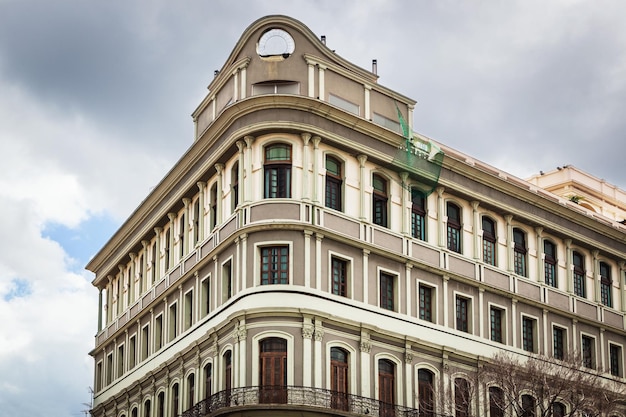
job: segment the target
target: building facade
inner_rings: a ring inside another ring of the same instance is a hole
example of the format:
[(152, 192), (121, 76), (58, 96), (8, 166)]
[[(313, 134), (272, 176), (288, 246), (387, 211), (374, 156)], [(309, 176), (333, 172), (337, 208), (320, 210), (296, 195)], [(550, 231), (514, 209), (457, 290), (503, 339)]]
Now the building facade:
[[(608, 379), (623, 379), (626, 336), (626, 227), (618, 221), (543, 189), (541, 182), (525, 182), (411, 131), (414, 101), (377, 83), (377, 73), (360, 68), (338, 56), (303, 24), (285, 16), (267, 16), (249, 26), (210, 85), (208, 94), (192, 115), (197, 132), (190, 148), (87, 266), (100, 293), (98, 330), (92, 355), (95, 363), (93, 417), (136, 417), (254, 413), (357, 414), (387, 417), (411, 413), (459, 415), (455, 405), (462, 391), (474, 383), (470, 375), (480, 363), (502, 350), (520, 356), (556, 356), (579, 350), (588, 360), (587, 367), (603, 371)], [(481, 386), (472, 391), (465, 415), (488, 415), (493, 390)], [(398, 151), (417, 156), (416, 166), (435, 168), (428, 172), (397, 161)]]

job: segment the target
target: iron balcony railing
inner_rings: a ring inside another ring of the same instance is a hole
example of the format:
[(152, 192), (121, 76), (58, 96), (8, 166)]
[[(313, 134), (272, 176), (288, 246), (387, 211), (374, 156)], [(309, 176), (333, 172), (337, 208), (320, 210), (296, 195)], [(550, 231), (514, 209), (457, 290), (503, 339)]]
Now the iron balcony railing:
[(225, 408), (237, 407), (264, 406), (270, 405), (274, 408), (285, 406), (304, 406), (374, 417), (449, 417), (449, 416), (402, 406), (394, 404), (385, 403), (375, 399), (318, 388), (298, 386), (255, 386), (251, 387), (241, 387), (219, 392), (199, 402), (189, 409), (182, 413), (180, 417), (205, 417)]

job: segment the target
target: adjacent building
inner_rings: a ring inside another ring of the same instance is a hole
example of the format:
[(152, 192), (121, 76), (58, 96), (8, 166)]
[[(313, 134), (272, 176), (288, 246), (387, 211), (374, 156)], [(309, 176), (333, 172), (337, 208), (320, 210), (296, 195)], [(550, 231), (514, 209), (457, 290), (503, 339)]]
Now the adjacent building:
[[(341, 58), (298, 20), (272, 15), (250, 24), (209, 86), (209, 92), (194, 112), (195, 136), (189, 149), (87, 266), (100, 293), (98, 329), (92, 354), (95, 366), (93, 417), (114, 417), (289, 413), (375, 416), (457, 414), (454, 403), (473, 382), (469, 376), (479, 363), (497, 352), (561, 357), (568, 352), (581, 351), (589, 368), (605, 371), (607, 379), (623, 379), (626, 336), (626, 225), (626, 193), (570, 166), (524, 181), (411, 131), (415, 101), (379, 84), (374, 62), (371, 72)], [(489, 415), (492, 390), (484, 388), (472, 391), (466, 415)]]

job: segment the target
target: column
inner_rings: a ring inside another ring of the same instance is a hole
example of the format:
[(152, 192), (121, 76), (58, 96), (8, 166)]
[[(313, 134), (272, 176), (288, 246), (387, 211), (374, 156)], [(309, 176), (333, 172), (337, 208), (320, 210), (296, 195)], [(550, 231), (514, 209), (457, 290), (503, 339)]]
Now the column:
[(319, 89), (318, 98), (321, 100), (325, 100), (325, 71), (326, 67), (320, 64), (318, 64), (318, 85)]
[(322, 252), (322, 240), (325, 236), (319, 233), (316, 233), (315, 261), (316, 267), (315, 271), (316, 289), (321, 290), (322, 273), (321, 270), (322, 264), (321, 260)]
[(506, 236), (507, 242), (507, 257), (506, 255), (507, 263), (507, 267), (509, 272), (514, 272), (515, 268), (514, 267), (514, 241), (512, 223), (513, 216), (509, 214), (504, 216), (506, 222), (507, 238)]
[(189, 226), (191, 217), (190, 212), (191, 199), (187, 198), (182, 199), (184, 206), (184, 213), (183, 217), (184, 221), (183, 230), (182, 237), (183, 235), (183, 242), (180, 243), (183, 245), (183, 256), (189, 253), (189, 249), (188, 245), (189, 241)]
[(118, 268), (118, 276), (117, 281), (118, 279), (117, 292), (117, 317), (121, 316), (124, 306), (123, 295), (124, 289), (125, 265), (119, 263)]
[[(237, 181), (238, 187), (236, 199), (240, 205), (244, 200), (243, 196), (244, 194), (245, 185), (243, 180), (244, 172), (244, 160), (245, 142), (239, 139), (236, 143), (238, 150), (238, 170), (237, 174), (238, 176)], [(231, 177), (231, 183), (234, 181)], [(233, 210), (237, 208), (234, 206)], [(239, 226), (243, 225), (241, 222)], [(234, 196), (230, 198), (235, 198)]]
[[(303, 255), (304, 273), (304, 286), (307, 288), (311, 288), (311, 281), (310, 283), (311, 275), (310, 271), (311, 265), (311, 236), (313, 232), (309, 230), (304, 230), (304, 251)], [(316, 262), (317, 265), (321, 262)]]
[(312, 340), (314, 329), (311, 317), (305, 315), (303, 318), (302, 332), (303, 342), (303, 365), (302, 369), (303, 375), (303, 387), (312, 387), (312, 369), (321, 365), (313, 363), (306, 363), (312, 359)]
[(240, 81), (241, 85), (240, 90), (240, 99), (245, 99), (247, 95), (247, 67), (249, 63), (249, 60), (239, 67), (240, 71)]
[(128, 298), (127, 306), (130, 306), (134, 302), (135, 298), (135, 291), (136, 269), (136, 259), (137, 255), (132, 252), (128, 254), (131, 260), (130, 264), (128, 280), (128, 291), (127, 300)]
[(314, 378), (315, 388), (322, 388), (322, 373), (325, 368), (324, 364), (322, 360), (322, 351), (323, 347), (322, 343), (324, 332), (321, 319), (315, 317), (314, 322), (314, 358), (314, 370), (315, 374)]
[(511, 310), (511, 317), (510, 322), (512, 334), (512, 346), (515, 347), (520, 347), (517, 343), (517, 325), (518, 321), (517, 314), (517, 301), (516, 299), (512, 299)]
[[(321, 151), (320, 153), (319, 145), (321, 141), (321, 136), (313, 136), (312, 140), (314, 148), (313, 157), (313, 176), (312, 195), (313, 193), (312, 199), (315, 204), (320, 203), (319, 186), (320, 164)], [(322, 162), (322, 166), (325, 170), (325, 164), (324, 166)]]
[(367, 304), (368, 302), (368, 289), (369, 277), (368, 279), (369, 271), (369, 257), (370, 251), (366, 249), (362, 249), (363, 256), (362, 260), (363, 280), (363, 302)]
[(360, 394), (362, 397), (371, 398), (371, 369), (370, 360), (371, 344), (369, 334), (367, 331), (361, 330), (360, 348), (361, 376), (361, 390)]
[(620, 302), (620, 309), (622, 312), (626, 312), (626, 290), (625, 286), (626, 274), (625, 275), (626, 267), (626, 261), (620, 261), (618, 265), (619, 266), (618, 275), (619, 282)]
[(597, 303), (601, 303), (601, 290), (600, 286), (599, 261), (598, 259), (599, 255), (599, 251), (595, 249), (592, 253), (592, 263), (593, 271), (592, 269), (593, 277), (593, 283), (594, 287), (592, 290), (594, 295), (594, 299)]
[(243, 181), (244, 187), (245, 202), (248, 203), (252, 201), (252, 197), (251, 193), (253, 185), (252, 182), (252, 145), (255, 139), (253, 136), (247, 135), (244, 139), (246, 146), (244, 155), (245, 165), (245, 171), (244, 178), (240, 178), (240, 185)]
[(473, 241), (473, 251), (475, 260), (480, 260), (481, 256), (481, 247), (482, 249), (481, 241), (481, 237), (482, 225), (480, 221), (480, 217), (478, 209), (479, 205), (479, 201), (472, 201), (471, 204), (473, 211)]
[(401, 220), (402, 222), (401, 227), (402, 233), (410, 235), (410, 210), (411, 206), (410, 187), (408, 181), (409, 172), (400, 172), (401, 184), (401, 208), (402, 206), (401, 214), (402, 212)]
[(220, 225), (222, 222), (223, 203), (222, 199), (223, 193), (223, 174), (224, 164), (219, 163), (214, 165), (217, 172), (217, 197), (216, 206), (217, 210), (216, 217), (217, 220), (216, 225)]
[(155, 241), (156, 249), (154, 252), (156, 256), (156, 259), (152, 259), (153, 265), (152, 280), (151, 285), (155, 283), (160, 277), (160, 269), (161, 247), (161, 242), (160, 238), (162, 230), (162, 227), (155, 227), (154, 230), (156, 238)]
[(572, 251), (571, 247), (572, 241), (571, 239), (565, 239), (564, 241), (566, 248), (566, 289), (569, 294), (574, 293), (573, 278), (573, 268), (572, 255)]
[(236, 382), (238, 387), (245, 386), (246, 382), (247, 362), (246, 343), (247, 335), (247, 329), (245, 317), (239, 320), (239, 324), (237, 329), (238, 351), (239, 349), (238, 356), (238, 375), (239, 375)]
[(437, 212), (438, 234), (438, 244), (441, 248), (446, 247), (446, 241), (445, 216), (444, 197), (443, 199), (444, 187), (436, 187), (437, 197)]
[[(542, 235), (543, 231), (543, 227), (535, 227), (536, 237), (536, 241), (537, 249), (536, 247), (537, 255), (537, 276), (536, 278), (537, 282), (545, 282), (544, 275), (544, 271), (545, 255), (543, 245), (543, 237)], [(530, 262), (530, 255), (528, 259)]]
[(206, 183), (200, 181), (196, 183), (199, 190), (198, 201), (199, 199), (199, 207), (198, 232), (197, 230), (198, 238), (198, 242), (202, 242), (204, 240), (205, 234), (204, 222), (205, 216), (205, 195)]
[(364, 85), (364, 112), (363, 117), (368, 120), (372, 120), (371, 109), (371, 91), (372, 87), (368, 85)]
[(414, 408), (413, 399), (414, 401), (413, 388), (412, 384), (414, 379), (413, 372), (413, 368), (412, 363), (413, 359), (413, 355), (410, 343), (405, 343), (405, 351), (404, 355), (405, 363), (405, 379), (404, 377), (405, 395), (406, 400), (404, 405), (409, 408)]
[(311, 60), (307, 60), (308, 74), (308, 96), (312, 98), (315, 97), (315, 91), (314, 72), (314, 64)]
[(359, 218), (361, 220), (366, 220), (367, 218), (365, 206), (365, 191), (366, 181), (365, 164), (367, 160), (367, 155), (358, 155), (357, 158), (359, 162), (360, 171), (359, 188), (360, 197)]
[(414, 106), (412, 105), (408, 105), (407, 121), (409, 129), (409, 134), (412, 139), (413, 125), (413, 118)]
[(242, 282), (241, 286), (241, 290), (245, 290), (247, 287), (247, 260), (248, 256), (247, 251), (247, 234), (240, 234), (241, 246), (241, 282)]
[(98, 331), (99, 333), (102, 329), (103, 307), (103, 293), (102, 295), (103, 289), (99, 287), (98, 286), (99, 291), (98, 302)]
[(543, 329), (543, 350), (542, 354), (547, 356), (551, 354), (549, 351), (548, 340), (549, 340), (548, 335), (549, 335), (548, 330), (549, 332), (548, 319), (548, 311), (547, 309), (543, 309), (543, 314), (542, 321), (541, 325)]
[[(485, 323), (484, 310), (484, 295), (485, 289), (481, 287), (479, 288), (478, 307), (479, 332), (479, 336), (482, 338), (486, 337), (485, 336), (484, 321)], [(488, 318), (490, 315), (490, 313), (488, 313)]]
[(445, 275), (443, 277), (442, 293), (443, 301), (443, 324), (445, 327), (449, 327), (449, 313), (448, 309), (449, 305), (448, 294), (448, 285), (449, 277)]
[(142, 261), (140, 267), (139, 292), (137, 293), (141, 296), (147, 287), (147, 268), (148, 250), (150, 242), (146, 240), (141, 240), (142, 248), (142, 255), (143, 253)]
[(167, 257), (168, 261), (166, 266), (166, 270), (169, 270), (173, 265), (173, 258), (172, 253), (174, 245), (174, 225), (176, 217), (176, 213), (168, 213), (168, 217), (170, 221), (169, 235), (169, 239), (167, 251)]
[(310, 200), (309, 189), (310, 188), (309, 181), (309, 151), (310, 153), (309, 144), (312, 135), (309, 133), (302, 133), (301, 137), (303, 141), (303, 164), (302, 187), (302, 194), (301, 196), (302, 200)]
[(411, 315), (412, 298), (411, 296), (413, 292), (411, 286), (411, 271), (413, 267), (412, 263), (407, 262), (405, 265), (405, 285), (406, 299), (405, 314)]
[(239, 68), (233, 70), (232, 74), (233, 78), (233, 102), (237, 102), (239, 98)]
[(113, 277), (110, 275), (108, 275), (107, 278), (108, 281), (106, 293), (107, 297), (107, 303), (105, 307), (106, 309), (106, 321), (105, 325), (108, 325), (112, 320), (112, 314), (113, 292)]

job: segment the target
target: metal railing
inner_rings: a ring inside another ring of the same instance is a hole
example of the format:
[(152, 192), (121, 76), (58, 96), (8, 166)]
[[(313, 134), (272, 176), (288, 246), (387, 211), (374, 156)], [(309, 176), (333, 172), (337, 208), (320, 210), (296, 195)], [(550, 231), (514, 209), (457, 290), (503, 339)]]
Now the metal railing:
[(180, 417), (205, 417), (225, 408), (258, 406), (262, 407), (271, 405), (272, 408), (295, 406), (304, 406), (338, 411), (342, 412), (374, 417), (449, 417), (444, 415), (402, 406), (383, 402), (372, 398), (365, 397), (318, 388), (298, 386), (255, 386), (251, 387), (242, 387), (221, 391), (199, 402), (189, 409), (182, 413)]

